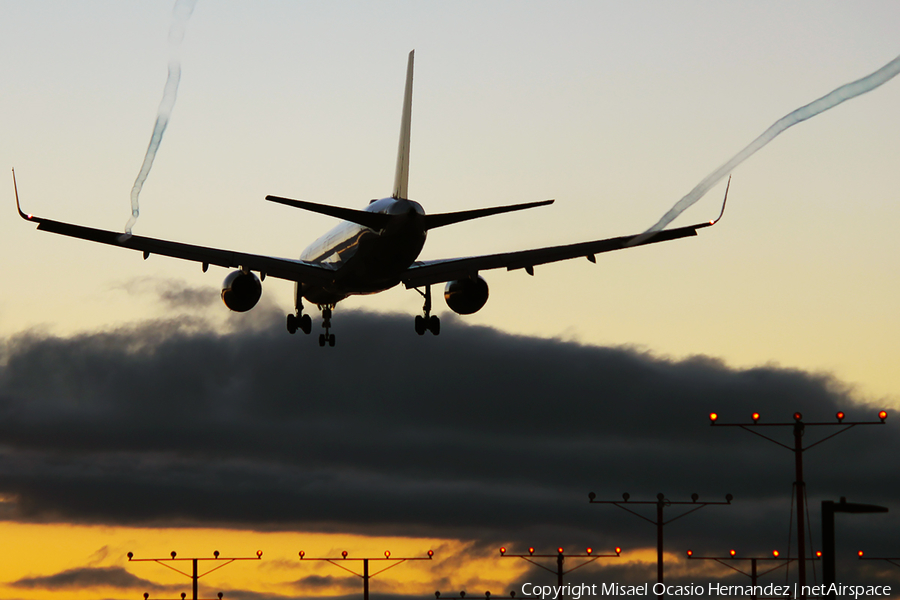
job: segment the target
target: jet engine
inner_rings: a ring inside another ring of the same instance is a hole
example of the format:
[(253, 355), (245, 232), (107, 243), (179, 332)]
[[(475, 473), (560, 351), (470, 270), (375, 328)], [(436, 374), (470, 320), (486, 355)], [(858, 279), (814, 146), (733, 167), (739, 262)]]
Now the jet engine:
[(473, 314), (482, 308), (487, 301), (489, 293), (487, 282), (481, 277), (476, 277), (450, 281), (446, 285), (444, 293), (445, 300), (449, 308), (459, 314)]
[(260, 279), (253, 272), (245, 273), (240, 270), (230, 273), (223, 281), (221, 294), (222, 300), (229, 309), (236, 312), (244, 312), (253, 308), (260, 299), (262, 292), (262, 287)]

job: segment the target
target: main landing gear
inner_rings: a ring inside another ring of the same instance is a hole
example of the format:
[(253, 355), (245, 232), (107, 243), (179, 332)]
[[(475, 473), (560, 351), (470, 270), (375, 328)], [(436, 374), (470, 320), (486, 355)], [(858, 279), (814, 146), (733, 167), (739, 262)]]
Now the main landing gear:
[(302, 305), (298, 310), (296, 315), (291, 313), (287, 315), (286, 323), (287, 329), (290, 334), (295, 334), (298, 328), (306, 334), (310, 333), (312, 325), (310, 316), (306, 314), (302, 314)]
[(319, 306), (322, 312), (324, 333), (320, 334), (319, 339), (319, 346), (324, 347), (327, 342), (330, 347), (334, 347), (335, 343), (335, 335), (330, 333), (332, 310), (334, 305), (328, 304)]
[[(298, 329), (307, 334), (311, 333), (312, 324), (311, 317), (307, 314), (303, 314), (303, 305), (298, 301), (296, 314), (288, 314), (286, 320), (287, 331), (291, 334), (295, 334)], [(332, 311), (334, 304), (318, 305), (318, 307), (322, 312), (324, 333), (319, 335), (319, 345), (323, 347), (327, 344), (333, 348), (335, 344), (335, 335), (330, 333)]]
[(438, 317), (430, 314), (432, 305), (431, 300), (431, 286), (426, 284), (424, 293), (417, 288), (415, 288), (424, 298), (424, 302), (423, 309), (424, 315), (417, 315), (415, 318), (415, 330), (418, 335), (422, 336), (426, 331), (430, 331), (435, 336), (439, 335), (440, 331), (440, 321)]

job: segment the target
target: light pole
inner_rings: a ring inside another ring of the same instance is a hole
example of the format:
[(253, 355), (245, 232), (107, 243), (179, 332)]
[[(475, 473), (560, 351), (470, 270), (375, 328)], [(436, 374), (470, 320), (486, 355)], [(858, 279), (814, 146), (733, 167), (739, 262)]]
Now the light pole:
[[(829, 585), (836, 582), (835, 547), (834, 514), (838, 512), (843, 513), (879, 513), (888, 512), (888, 508), (876, 505), (848, 503), (845, 497), (841, 497), (838, 503), (831, 501), (822, 501), (821, 507), (823, 550), (823, 583)], [(828, 598), (836, 597), (834, 591), (829, 591)]]
[[(806, 586), (806, 527), (804, 513), (806, 506), (805, 482), (803, 476), (803, 452), (858, 425), (879, 425), (884, 424), (887, 417), (887, 412), (883, 410), (878, 413), (879, 421), (860, 421), (856, 422), (844, 421), (845, 415), (841, 410), (836, 414), (836, 422), (804, 422), (801, 413), (795, 412), (793, 416), (794, 422), (776, 423), (760, 423), (760, 413), (753, 413), (751, 417), (752, 423), (718, 423), (718, 413), (709, 413), (710, 426), (725, 427), (738, 427), (794, 452), (795, 460), (795, 484), (797, 491), (797, 506), (796, 510), (798, 550), (798, 571), (801, 590)], [(802, 438), (807, 426), (842, 426), (842, 429), (807, 446), (803, 447)], [(793, 447), (787, 445), (757, 431), (761, 427), (792, 427), (794, 440)], [(801, 591), (800, 597), (804, 598), (805, 594)]]
[[(170, 558), (135, 558), (132, 552), (127, 552), (128, 562), (155, 562), (187, 577), (192, 578), (192, 600), (198, 600), (198, 579), (233, 562), (243, 560), (261, 560), (262, 552), (261, 550), (257, 552), (255, 557), (220, 557), (219, 552), (215, 551), (212, 558), (206, 557), (177, 558), (177, 554), (174, 550), (170, 554)], [(222, 563), (201, 574), (198, 574), (198, 561), (223, 561)], [(186, 573), (168, 563), (179, 561), (192, 561), (192, 574)], [(145, 600), (150, 596), (145, 593)], [(219, 598), (223, 597), (220, 592)], [(186, 597), (183, 593), (182, 598)]]
[[(363, 594), (363, 600), (369, 600), (369, 579), (394, 567), (407, 561), (424, 560), (431, 560), (434, 552), (428, 549), (427, 556), (421, 557), (391, 557), (390, 551), (385, 551), (383, 557), (348, 558), (348, 551), (342, 551), (340, 558), (330, 558), (326, 557), (314, 558), (307, 558), (304, 551), (299, 552), (300, 561), (321, 561), (328, 562), (358, 577), (362, 578), (364, 583)], [(369, 561), (385, 561), (392, 562), (388, 566), (374, 573), (369, 574)], [(358, 573), (340, 563), (351, 562), (354, 561), (362, 561), (363, 565), (363, 573)]]
[[(620, 547), (615, 548), (614, 554), (594, 554), (592, 548), (587, 548), (584, 554), (570, 554), (566, 555), (562, 547), (557, 548), (557, 554), (535, 554), (535, 549), (530, 546), (528, 554), (509, 554), (504, 546), (500, 550), (501, 557), (513, 557), (520, 558), (529, 562), (540, 568), (557, 575), (557, 585), (562, 588), (564, 575), (602, 558), (620, 557), (622, 551)], [(585, 558), (589, 559), (565, 571), (563, 566), (566, 557), (571, 558)], [(534, 560), (534, 558), (556, 558), (556, 570), (552, 569)], [(561, 592), (555, 600), (563, 600), (563, 596)]]
[[(687, 555), (688, 559), (701, 560), (712, 560), (746, 576), (750, 577), (751, 581), (751, 600), (756, 600), (758, 597), (757, 593), (758, 578), (783, 567), (796, 559), (786, 557), (782, 558), (778, 550), (773, 550), (772, 555), (768, 557), (737, 557), (735, 549), (731, 549), (728, 556), (695, 556), (692, 550), (687, 550)], [(777, 561), (781, 563), (761, 573), (758, 572), (758, 561)], [(732, 561), (750, 561), (752, 570), (748, 573), (728, 563)], [(821, 551), (816, 554), (821, 556)]]
[[(690, 501), (671, 501), (666, 499), (664, 493), (658, 493), (656, 501), (630, 501), (629, 493), (623, 493), (623, 500), (611, 500), (605, 501), (595, 500), (596, 494), (592, 492), (588, 494), (590, 503), (605, 504), (612, 504), (656, 526), (657, 532), (657, 583), (664, 583), (663, 532), (664, 526), (709, 505), (730, 505), (734, 497), (730, 494), (726, 494), (725, 502), (717, 501), (709, 501), (699, 502), (699, 494), (693, 493)], [(656, 505), (656, 520), (651, 519), (626, 507), (625, 505)], [(664, 508), (672, 505), (690, 505), (694, 507), (668, 520), (664, 520)], [(665, 595), (659, 593), (658, 597), (662, 599)]]

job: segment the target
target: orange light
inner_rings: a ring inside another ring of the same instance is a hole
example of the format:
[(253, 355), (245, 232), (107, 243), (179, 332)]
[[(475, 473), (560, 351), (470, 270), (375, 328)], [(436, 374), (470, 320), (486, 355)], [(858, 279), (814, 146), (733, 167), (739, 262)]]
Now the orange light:
[(862, 557), (864, 556), (864, 552), (862, 550), (858, 551), (858, 557)]
[(821, 558), (822, 554), (822, 552), (820, 551), (816, 551), (816, 557)]
[(506, 549), (505, 547), (501, 547), (500, 550), (501, 555), (504, 555), (506, 551)]
[(529, 550), (529, 554), (534, 554), (534, 550), (535, 551), (533, 547), (529, 547), (528, 552)]
[(429, 558), (433, 557), (434, 552), (432, 551), (434, 550), (429, 550), (427, 553), (427, 554), (429, 557)]
[(845, 415), (842, 411), (840, 411), (836, 413), (836, 417), (839, 422), (840, 422), (844, 419)]
[(615, 550), (616, 555), (620, 555), (622, 550), (620, 547), (616, 547)]
[(883, 410), (881, 411), (880, 411), (878, 415), (881, 420), (884, 421), (887, 417), (887, 412)]
[(303, 559), (305, 555), (305, 551), (300, 551), (299, 554), (300, 559)]
[(691, 557), (693, 554), (692, 550), (688, 549), (690, 550), (687, 550), (687, 556)]
[(800, 412), (796, 412), (795, 414), (794, 412), (793, 418), (797, 421), (803, 420), (802, 419), (802, 415)]
[(780, 554), (778, 550), (773, 550), (772, 554), (773, 556), (773, 557), (777, 558), (779, 555)]
[(559, 554), (563, 554), (564, 553), (564, 549), (561, 547), (560, 547), (557, 549)]
[[(260, 559), (263, 553), (261, 550), (258, 550), (256, 553), (257, 557)], [(218, 554), (218, 552), (215, 553)]]
[(732, 557), (736, 555), (736, 551), (733, 549), (731, 549), (730, 552), (729, 552)]
[(592, 548), (588, 547), (587, 549), (586, 547), (586, 552), (589, 556), (592, 552)]
[(751, 415), (751, 417), (754, 423), (758, 421), (760, 417), (760, 414), (755, 412)]
[(717, 413), (713, 413), (715, 412), (709, 414), (709, 418), (711, 422), (715, 422), (718, 418), (718, 417)]
[(385, 551), (384, 554), (385, 558), (389, 558), (390, 556), (390, 551)]
[(342, 557), (345, 558), (347, 557), (348, 553), (347, 551), (342, 551)]

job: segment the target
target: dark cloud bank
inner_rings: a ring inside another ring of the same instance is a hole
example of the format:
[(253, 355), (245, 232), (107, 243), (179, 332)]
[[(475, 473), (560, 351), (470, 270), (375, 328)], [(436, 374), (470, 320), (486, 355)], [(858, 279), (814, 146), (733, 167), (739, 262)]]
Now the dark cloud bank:
[[(343, 311), (336, 313), (337, 348), (320, 348), (312, 337), (286, 335), (280, 313), (264, 307), (260, 316), (272, 324), (221, 333), (175, 321), (146, 322), (133, 328), (67, 338), (24, 335), (7, 342), (5, 366), (0, 369), (0, 493), (12, 501), (0, 504), (6, 519), (138, 525), (181, 525), (461, 538), (478, 542), (471, 551), (495, 555), (499, 544), (521, 552), (531, 545), (548, 552), (556, 547), (605, 549), (655, 546), (655, 527), (612, 506), (588, 504), (588, 491), (603, 499), (619, 499), (626, 490), (633, 500), (653, 500), (660, 491), (671, 500), (723, 500), (726, 493), (734, 494), (732, 506), (711, 506), (666, 526), (667, 551), (719, 555), (735, 547), (745, 556), (787, 551), (794, 463), (792, 453), (742, 430), (709, 427), (708, 412), (717, 411), (723, 422), (747, 421), (754, 410), (770, 421), (789, 421), (796, 410), (809, 421), (830, 421), (840, 409), (852, 420), (875, 420), (877, 408), (856, 403), (849, 392), (829, 377), (773, 367), (733, 370), (706, 356), (675, 362), (626, 348), (605, 348), (511, 335), (445, 317), (441, 337), (415, 335), (410, 317)], [(898, 415), (885, 425), (857, 427), (805, 453), (814, 547), (820, 549), (819, 502), (839, 499), (889, 506), (888, 515), (838, 515), (839, 571), (847, 581), (893, 578), (900, 570), (854, 559), (855, 551), (898, 556)], [(654, 581), (656, 571), (602, 560), (602, 571), (581, 570), (579, 580)], [(807, 445), (825, 434), (825, 427), (807, 429)], [(790, 429), (766, 431), (791, 445)], [(536, 572), (532, 580), (554, 579)]]

